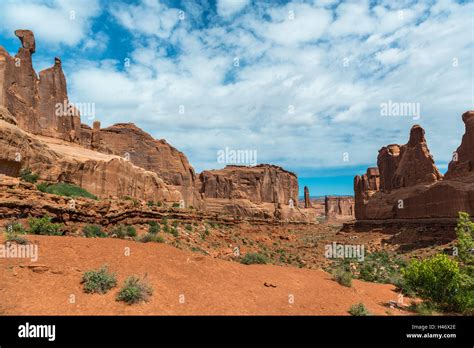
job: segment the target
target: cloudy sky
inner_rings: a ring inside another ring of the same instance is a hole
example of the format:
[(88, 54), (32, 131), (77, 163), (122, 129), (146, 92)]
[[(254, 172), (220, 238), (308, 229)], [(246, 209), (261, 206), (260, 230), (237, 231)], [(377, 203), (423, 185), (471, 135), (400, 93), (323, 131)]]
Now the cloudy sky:
[[(166, 1), (150, 0), (122, 1), (78, 0), (3, 0), (0, 4), (0, 44), (14, 55), (19, 43), (12, 32), (19, 28), (34, 30), (37, 43), (34, 64), (38, 71), (52, 65), (54, 56), (61, 57), (69, 86), (69, 95), (72, 103), (95, 103), (95, 119), (101, 121), (103, 127), (119, 122), (133, 122), (158, 138), (163, 138), (186, 154), (197, 171), (223, 167), (216, 154), (223, 149), (257, 151), (257, 162), (277, 164), (298, 174), (301, 186), (308, 185), (312, 195), (335, 194), (352, 194), (352, 177), (375, 165), (378, 148), (388, 144), (407, 142), (410, 127), (417, 122), (425, 128), (429, 147), (441, 171), (445, 171), (452, 153), (460, 143), (464, 128), (460, 117), (463, 112), (473, 108), (474, 32), (473, 21), (474, 5), (472, 1), (277, 1), (225, 0)], [(397, 114), (393, 107), (388, 115), (383, 113), (383, 106), (411, 105), (413, 109)], [(82, 121), (91, 125), (93, 116), (88, 116)]]

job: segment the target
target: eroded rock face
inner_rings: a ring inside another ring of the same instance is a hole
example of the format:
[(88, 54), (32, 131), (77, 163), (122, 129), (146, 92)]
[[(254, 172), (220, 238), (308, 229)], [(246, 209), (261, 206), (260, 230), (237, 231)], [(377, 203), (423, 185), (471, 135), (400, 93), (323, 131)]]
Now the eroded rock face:
[(354, 198), (351, 196), (325, 196), (325, 213), (326, 217), (331, 218), (354, 218)]
[(191, 206), (198, 207), (200, 204), (200, 197), (195, 188), (196, 175), (193, 168), (189, 163), (185, 155), (170, 145), (164, 140), (156, 140), (150, 135), (134, 125), (130, 123), (122, 123), (101, 129), (99, 122), (94, 122), (93, 128), (83, 126), (82, 143), (90, 146), (90, 148), (104, 153), (117, 155), (129, 161), (137, 166), (156, 173), (168, 184), (173, 186), (181, 193), (186, 206)]
[(305, 186), (304, 189), (304, 207), (306, 208), (310, 208), (312, 207), (310, 199), (310, 195), (309, 190), (307, 186)]
[(62, 108), (66, 110), (59, 110), (58, 105), (69, 105), (66, 82), (59, 58), (55, 58), (55, 63), (53, 67), (41, 71), (38, 78), (32, 64), (32, 54), (36, 51), (34, 34), (28, 30), (18, 30), (14, 32), (23, 43), (15, 57), (11, 57), (4, 48), (0, 46), (0, 105), (6, 107), (16, 119), (19, 127), (28, 132), (63, 139), (69, 141), (78, 141), (80, 134), (80, 117), (77, 110), (73, 108)]
[(450, 179), (464, 176), (470, 173), (474, 172), (474, 111), (467, 111), (462, 115), (462, 119), (465, 125), (465, 133), (463, 136), (461, 144), (454, 153), (452, 160), (449, 164), (448, 170), (446, 174), (446, 178)]
[(402, 146), (394, 144), (382, 148), (379, 152), (377, 163), (380, 173), (380, 189), (383, 191), (389, 191), (403, 187), (409, 187), (421, 183), (432, 183), (441, 180), (442, 176), (436, 166), (428, 148), (424, 134), (424, 130), (418, 124), (412, 127), (409, 140), (407, 144)]
[[(251, 167), (232, 165), (227, 166), (223, 169), (204, 171), (199, 175), (198, 188), (199, 192), (204, 198), (205, 209), (217, 212), (228, 211), (226, 212), (236, 211), (243, 216), (254, 216), (277, 219), (313, 219), (313, 212), (302, 212), (298, 207), (298, 183), (296, 175), (277, 166), (263, 164)], [(302, 215), (307, 214), (307, 218)]]
[(290, 198), (296, 206), (298, 199), (298, 184), (296, 175), (277, 166), (261, 164), (253, 167), (243, 166), (229, 165), (222, 169), (203, 171), (199, 176), (199, 192), (208, 198), (247, 199), (252, 202), (257, 203), (279, 203), (289, 205)]
[(467, 111), (462, 118), (466, 125), (466, 133), (463, 138), (461, 145), (456, 152), (457, 160), (451, 162), (445, 178), (441, 175), (436, 167), (428, 149), (424, 135), (424, 130), (419, 126), (414, 126), (411, 131), (409, 141), (405, 146), (390, 145), (381, 149), (378, 156), (378, 167), (380, 171), (380, 177), (377, 185), (377, 179), (371, 182), (369, 172), (362, 176), (356, 176), (354, 181), (355, 201), (355, 215), (358, 220), (374, 220), (440, 218), (457, 218), (459, 210), (474, 214), (474, 172), (470, 169), (473, 162), (474, 129), (474, 111)]
[(64, 182), (77, 185), (100, 197), (116, 197), (129, 196), (144, 200), (177, 202), (182, 198), (180, 193), (171, 186), (167, 185), (157, 174), (138, 167), (127, 161), (117, 156), (99, 156), (93, 151), (82, 149), (77, 145), (62, 143), (48, 143), (30, 134), (11, 124), (0, 120), (0, 166), (3, 172), (18, 172), (19, 168), (24, 169), (28, 168), (39, 175), (39, 180), (55, 183)]

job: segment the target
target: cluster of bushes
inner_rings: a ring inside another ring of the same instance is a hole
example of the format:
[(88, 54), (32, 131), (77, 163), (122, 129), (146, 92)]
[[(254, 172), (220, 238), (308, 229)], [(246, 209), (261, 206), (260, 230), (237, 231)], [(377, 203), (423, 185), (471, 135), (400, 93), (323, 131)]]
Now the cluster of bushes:
[(261, 253), (247, 253), (240, 259), (240, 263), (248, 265), (253, 264), (267, 264), (268, 262), (268, 257)]
[(30, 169), (28, 168), (24, 169), (20, 172), (20, 179), (26, 182), (32, 183), (36, 183), (38, 178), (39, 178), (39, 175), (37, 174), (32, 173)]
[(26, 234), (27, 232), (22, 225), (18, 222), (14, 221), (5, 225), (6, 234), (5, 239), (6, 242), (13, 242), (19, 244), (27, 244), (28, 242), (22, 235)]
[(147, 206), (151, 208), (151, 207), (156, 206), (156, 207), (160, 207), (162, 206), (162, 202), (160, 201), (155, 202), (151, 201), (148, 201), (147, 204)]
[(136, 229), (133, 226), (129, 225), (119, 224), (114, 227), (111, 232), (111, 235), (115, 235), (117, 238), (121, 238), (122, 239), (126, 237), (136, 237), (137, 235)]
[(86, 190), (78, 186), (72, 184), (64, 183), (51, 184), (45, 183), (41, 183), (37, 185), (37, 189), (42, 192), (63, 196), (70, 197), (83, 197), (92, 199), (97, 200), (97, 197)]
[(408, 264), (400, 259), (391, 256), (385, 252), (380, 252), (369, 254), (362, 263), (355, 260), (343, 260), (335, 262), (329, 270), (333, 273), (334, 279), (343, 285), (350, 286), (352, 277), (372, 282), (395, 284), (402, 292), (411, 296), (417, 296), (425, 300), (424, 304), (417, 305), (414, 309), (420, 313), (431, 313), (433, 310), (474, 314), (474, 224), (467, 213), (460, 212), (456, 229), (457, 243), (452, 256), (440, 253), (428, 258), (420, 260), (411, 260)]
[[(108, 268), (105, 265), (96, 270), (90, 270), (85, 272), (82, 279), (83, 289), (84, 293), (93, 293), (104, 294), (116, 286), (117, 284), (116, 274), (109, 272)], [(124, 302), (130, 305), (136, 303), (144, 301), (147, 302), (153, 293), (152, 289), (145, 280), (135, 276), (130, 276), (125, 281), (123, 285), (117, 294), (116, 300)]]
[(470, 219), (468, 213), (460, 213), (456, 229), (457, 243), (453, 257), (443, 254), (438, 254), (426, 259), (420, 260), (413, 260), (402, 272), (403, 278), (407, 285), (413, 289), (416, 294), (438, 308), (443, 311), (450, 311), (473, 314), (474, 312), (474, 224)]

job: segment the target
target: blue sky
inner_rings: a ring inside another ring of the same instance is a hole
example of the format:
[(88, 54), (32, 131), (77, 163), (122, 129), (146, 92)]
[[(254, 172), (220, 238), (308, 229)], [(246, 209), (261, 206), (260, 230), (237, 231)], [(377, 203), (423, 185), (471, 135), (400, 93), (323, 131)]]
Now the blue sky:
[[(406, 144), (411, 125), (418, 123), (425, 128), (429, 147), (440, 170), (445, 171), (452, 153), (460, 143), (464, 128), (460, 115), (473, 107), (473, 21), (474, 5), (472, 1), (269, 1), (229, 0), (207, 1), (171, 1), (139, 0), (134, 1), (66, 0), (8, 0), (0, 2), (0, 44), (14, 55), (19, 43), (12, 32), (19, 27), (35, 31), (37, 43), (34, 64), (38, 71), (52, 65), (54, 56), (61, 57), (68, 82), (70, 99), (74, 103), (95, 103), (95, 113), (82, 118), (85, 124), (100, 120), (103, 127), (119, 122), (133, 122), (158, 138), (163, 138), (186, 154), (197, 171), (223, 167), (217, 160), (217, 152), (225, 148), (257, 151), (257, 162), (277, 164), (298, 174), (301, 186), (308, 185), (312, 195), (337, 194), (352, 194), (352, 177), (376, 163), (377, 152), (382, 146), (393, 143)], [(381, 105), (390, 101), (396, 104), (411, 103), (419, 107), (420, 114), (382, 115)]]

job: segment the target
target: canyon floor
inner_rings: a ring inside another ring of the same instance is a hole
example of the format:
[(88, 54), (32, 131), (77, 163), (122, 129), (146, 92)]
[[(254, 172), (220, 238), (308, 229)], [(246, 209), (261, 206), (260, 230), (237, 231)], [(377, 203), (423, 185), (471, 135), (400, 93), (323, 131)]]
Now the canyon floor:
[[(0, 264), (0, 315), (35, 315), (209, 315), (346, 315), (351, 305), (363, 302), (371, 313), (378, 315), (394, 315), (411, 313), (387, 307), (390, 300), (397, 301), (397, 295), (393, 286), (371, 283), (355, 280), (351, 289), (335, 283), (330, 274), (323, 271), (271, 265), (245, 265), (181, 250), (168, 245), (153, 243), (146, 244), (118, 239), (91, 239), (62, 236), (28, 236), (31, 241), (39, 245), (39, 261), (35, 262), (16, 259), (1, 259)], [(105, 265), (116, 274), (119, 284), (130, 274), (144, 276), (155, 291), (150, 301), (135, 305), (128, 305), (115, 301), (117, 287), (104, 295), (86, 294), (82, 291), (81, 280), (84, 271)], [(130, 248), (130, 256), (125, 256), (125, 248)], [(71, 296), (76, 298), (71, 304)]]
[[(373, 231), (365, 233), (341, 232), (341, 222), (324, 222), (320, 224), (253, 224), (246, 222), (231, 226), (221, 224), (175, 223), (178, 236), (160, 232), (166, 243), (144, 243), (114, 238), (87, 238), (80, 236), (49, 236), (27, 235), (28, 242), (38, 245), (39, 257), (37, 263), (26, 259), (0, 258), (0, 315), (349, 315), (348, 310), (352, 305), (362, 302), (373, 315), (414, 315), (406, 308), (413, 300), (404, 298), (405, 308), (390, 307), (390, 301), (397, 301), (398, 293), (394, 285), (353, 280), (352, 287), (345, 287), (336, 282), (331, 275), (323, 270), (332, 262), (324, 257), (324, 246), (329, 243), (364, 244), (369, 252), (386, 250), (409, 258), (428, 255), (449, 246), (450, 242), (440, 240), (434, 243), (433, 235), (429, 236), (429, 246), (423, 247), (423, 231), (414, 236), (413, 231), (390, 234)], [(149, 301), (131, 306), (114, 300), (120, 286), (129, 275), (144, 276), (155, 292)], [(107, 265), (117, 276), (118, 286), (104, 295), (83, 293), (81, 282), (84, 271)], [(257, 251), (268, 255), (271, 265), (245, 265), (237, 262), (232, 251), (237, 244), (242, 254)], [(137, 224), (138, 236), (145, 234), (145, 225)], [(208, 231), (204, 238), (203, 229)]]

